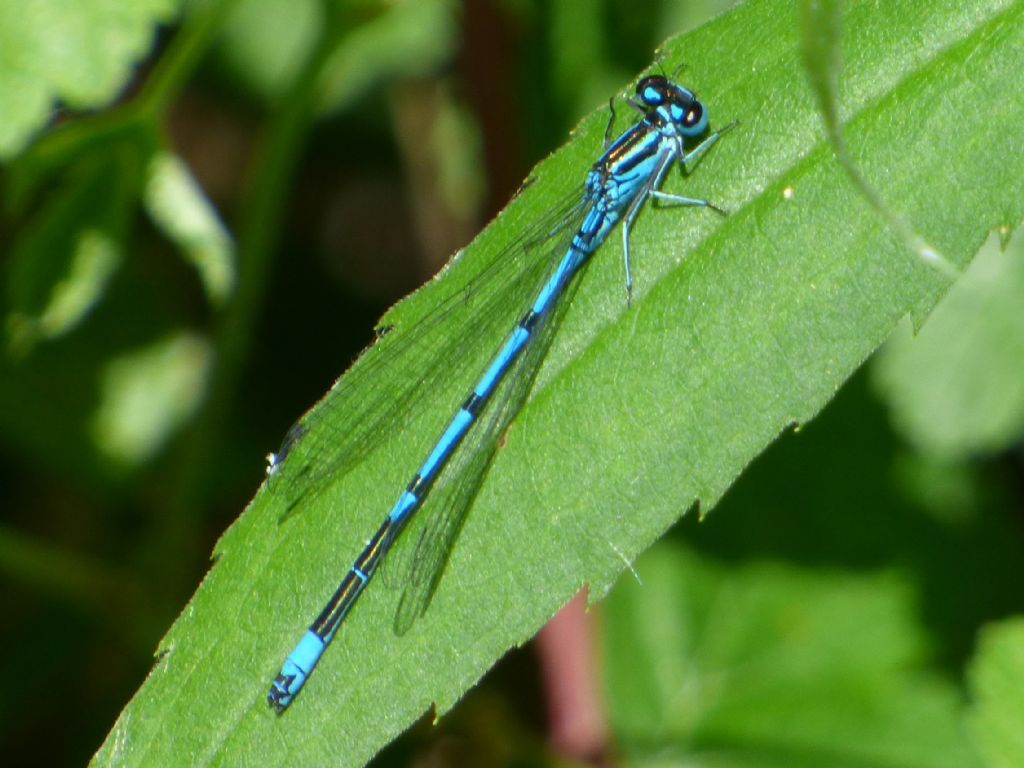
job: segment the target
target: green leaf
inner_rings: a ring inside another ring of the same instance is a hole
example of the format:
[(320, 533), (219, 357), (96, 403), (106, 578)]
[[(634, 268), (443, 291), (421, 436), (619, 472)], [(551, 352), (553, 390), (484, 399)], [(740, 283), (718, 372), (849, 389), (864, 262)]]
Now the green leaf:
[(928, 646), (917, 620), (915, 594), (909, 579), (894, 572), (871, 575), (824, 573), (783, 563), (719, 564), (680, 546), (663, 543), (644, 556), (636, 566), (643, 580), (624, 579), (603, 608), (609, 705), (617, 736), (632, 765), (690, 764), (728, 766), (894, 765), (963, 768), (978, 764), (960, 724), (960, 697), (952, 684), (923, 671)]
[(970, 678), (976, 704), (969, 723), (979, 747), (991, 768), (1010, 768), (1024, 764), (1024, 731), (1020, 727), (1024, 719), (1024, 625), (1024, 619), (1019, 618), (988, 627), (981, 638), (980, 647), (972, 664)]
[(181, 333), (158, 341), (143, 349), (136, 349), (109, 362), (101, 377), (98, 407), (92, 421), (92, 433), (97, 446), (109, 459), (126, 466), (141, 464), (152, 457), (178, 428), (193, 415), (205, 393), (211, 359), (209, 344), (200, 336)]
[(455, 5), (451, 0), (422, 0), (412, 3), (379, 3), (374, 0), (354, 3), (351, 8), (343, 8), (356, 18), (369, 12), (378, 14), (369, 20), (361, 19), (344, 34), (325, 67), (321, 78), (319, 106), (322, 111), (329, 112), (344, 108), (376, 85), (398, 75), (414, 77), (433, 70), (451, 57), (456, 40), (457, 24)]
[[(923, 320), (948, 287), (948, 279), (910, 252), (836, 162), (802, 71), (797, 13), (789, 2), (762, 0), (667, 44), (659, 67), (670, 73), (685, 60), (685, 81), (702, 95), (715, 125), (741, 120), (687, 180), (672, 174), (664, 189), (709, 198), (733, 211), (724, 221), (709, 211), (649, 209), (639, 218), (631, 239), (636, 289), (631, 307), (624, 301), (620, 240), (613, 234), (584, 277), (531, 398), (510, 429), (458, 541), (430, 610), (402, 639), (390, 631), (398, 595), (379, 581), (371, 585), (296, 703), (279, 719), (266, 708), (265, 693), (281, 662), (377, 525), (470, 384), (473, 372), (449, 377), (388, 440), (282, 524), (286, 501), (266, 487), (217, 545), (217, 563), (162, 645), (161, 657), (145, 685), (122, 714), (95, 761), (122, 765), (282, 763), (360, 765), (433, 705), (441, 715), (508, 649), (525, 641), (585, 582), (601, 597), (631, 560), (695, 503), (711, 508), (748, 463), (786, 427), (812, 418), (904, 315)], [(966, 265), (991, 228), (1016, 226), (1024, 213), (1024, 106), (1012, 95), (1024, 69), (1024, 4), (949, 0), (917, 4), (857, 4), (842, 16), (842, 48), (854, 54), (838, 87), (846, 149), (866, 180), (954, 264)], [(601, 148), (608, 112), (602, 108), (585, 120), (569, 145), (538, 166), (532, 183), (442, 276), (384, 318), (393, 344), (577, 186)], [(402, 378), (422, 373), (443, 326), (381, 377), (363, 377), (358, 396), (400, 391)], [(305, 455), (303, 446), (342, 436), (353, 425), (328, 397), (329, 420), (303, 440), (281, 469)], [(460, 356), (486, 357), (501, 340), (484, 325), (480, 333), (458, 340)]]
[(63, 177), (57, 191), (16, 239), (6, 268), (8, 313), (5, 319), (7, 348), (19, 357), (27, 353), (38, 341), (61, 336), (76, 327), (102, 297), (122, 258), (121, 244), (128, 215), (127, 209), (134, 185), (132, 165), (116, 153), (85, 159)]
[(235, 284), (236, 273), (233, 242), (214, 208), (182, 161), (169, 152), (159, 151), (149, 160), (144, 200), (151, 216), (168, 238), (174, 242), (198, 272), (208, 296), (213, 304), (220, 305), (228, 298)]
[(177, 0), (45, 0), (25, 4), (19, 0), (0, 0), (0, 105), (0, 159), (9, 158), (18, 153), (49, 119), (58, 103), (79, 110), (107, 105), (120, 92), (131, 68), (149, 51), (157, 24), (168, 21), (180, 5)]
[(293, 85), (305, 62), (312, 54), (320, 30), (324, 24), (324, 4), (318, 0), (246, 0), (237, 5), (225, 26), (222, 43), (224, 57), (234, 74), (241, 79), (256, 93), (268, 101), (274, 101)]
[(893, 335), (874, 365), (877, 385), (890, 404), (894, 423), (916, 448), (947, 461), (967, 458), (973, 454), (992, 454), (1009, 448), (1024, 431), (1024, 381), (1020, 374), (1024, 360), (1024, 316), (1020, 311), (1020, 298), (1024, 293), (1024, 238), (1017, 236), (1005, 251), (1001, 246), (999, 237), (992, 235), (962, 278), (938, 307), (915, 338), (908, 327)]

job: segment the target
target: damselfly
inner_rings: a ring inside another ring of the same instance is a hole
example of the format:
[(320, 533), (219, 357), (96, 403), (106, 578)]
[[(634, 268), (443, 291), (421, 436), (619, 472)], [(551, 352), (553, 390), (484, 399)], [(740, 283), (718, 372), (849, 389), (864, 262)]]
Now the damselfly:
[[(665, 193), (659, 189), (667, 172), (677, 161), (686, 172), (712, 145), (723, 131), (712, 132), (687, 152), (685, 142), (702, 136), (709, 126), (705, 109), (693, 93), (659, 74), (642, 78), (628, 103), (641, 114), (640, 120), (610, 143), (588, 172), (581, 193), (555, 226), (526, 239), (521, 248), (541, 248), (553, 255), (542, 281), (534, 287), (531, 301), (383, 521), (326, 604), (282, 666), (266, 697), (279, 714), (293, 701), (351, 609), (408, 522), (426, 504), (429, 515), (416, 546), (407, 585), (399, 604), (395, 628), (402, 632), (424, 610), (436, 586), (450, 547), (494, 454), (498, 438), (523, 403), (550, 343), (560, 312), (567, 306), (578, 273), (621, 220), (627, 296), (631, 293), (629, 234), (634, 220), (648, 197), (678, 205), (718, 208), (706, 200)], [(304, 421), (291, 431), (281, 452), (271, 459), (271, 473), (276, 473), (295, 443), (303, 441)], [(606, 134), (606, 144), (614, 116), (614, 110)]]

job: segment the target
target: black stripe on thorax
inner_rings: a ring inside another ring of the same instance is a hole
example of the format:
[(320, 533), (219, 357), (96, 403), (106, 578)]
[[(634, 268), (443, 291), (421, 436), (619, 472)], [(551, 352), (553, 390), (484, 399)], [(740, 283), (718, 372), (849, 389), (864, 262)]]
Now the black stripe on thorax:
[(638, 133), (636, 140), (630, 142), (630, 152), (624, 155), (609, 166), (609, 172), (615, 175), (619, 175), (630, 172), (637, 166), (647, 161), (658, 151), (659, 141), (651, 139), (649, 133)]
[(621, 158), (633, 152), (636, 145), (644, 141), (653, 132), (657, 132), (659, 126), (651, 120), (657, 114), (649, 113), (642, 121), (637, 124), (622, 138), (621, 142), (611, 149), (606, 158), (607, 166), (614, 166), (621, 161)]

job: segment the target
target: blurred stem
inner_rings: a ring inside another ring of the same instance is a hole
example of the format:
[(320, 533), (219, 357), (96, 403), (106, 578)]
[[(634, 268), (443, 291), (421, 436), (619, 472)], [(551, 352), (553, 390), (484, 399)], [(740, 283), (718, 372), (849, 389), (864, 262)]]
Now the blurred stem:
[(254, 320), (262, 303), (271, 266), (273, 249), (278, 240), (285, 200), (294, 168), (316, 109), (316, 98), (321, 72), (336, 43), (332, 4), (326, 2), (324, 34), (292, 87), (284, 91), (281, 101), (269, 110), (270, 122), (257, 150), (239, 215), (237, 252), (239, 265), (239, 277), (236, 293), (223, 317), (217, 333), (217, 360), (206, 405), (187, 448), (175, 501), (177, 510), (193, 518), (202, 515), (200, 507), (207, 473), (214, 470), (211, 459), (217, 455), (216, 447), (231, 399), (236, 390), (241, 367), (248, 354)]
[(549, 722), (549, 739), (552, 746), (560, 755), (585, 764), (598, 765), (609, 764), (609, 727), (604, 705), (604, 693), (601, 687), (595, 648), (593, 615), (587, 612), (586, 590), (582, 590), (538, 633), (536, 644), (543, 676)]
[(134, 580), (110, 568), (101, 560), (94, 560), (67, 549), (61, 549), (48, 540), (37, 539), (10, 528), (0, 526), (0, 570), (9, 579), (30, 585), (33, 589), (67, 599), (99, 613), (106, 613), (114, 606), (122, 607), (127, 601), (127, 596), (138, 597)]
[(207, 0), (194, 4), (195, 9), (186, 19), (182, 27), (174, 37), (167, 50), (160, 58), (137, 99), (133, 103), (133, 107), (143, 116), (155, 122), (159, 121), (170, 104), (179, 94), (186, 79), (191, 75), (199, 60), (208, 50), (212, 41), (221, 31), (225, 21), (237, 4), (239, 0)]

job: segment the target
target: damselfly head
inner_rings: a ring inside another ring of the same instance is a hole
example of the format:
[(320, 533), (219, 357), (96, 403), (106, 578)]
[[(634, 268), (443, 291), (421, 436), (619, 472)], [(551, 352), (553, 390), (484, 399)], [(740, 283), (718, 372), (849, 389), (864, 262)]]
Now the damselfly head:
[(706, 130), (708, 123), (704, 107), (692, 92), (661, 75), (650, 75), (640, 81), (636, 88), (637, 97), (643, 106), (653, 111), (657, 111), (666, 119), (677, 126), (683, 135), (690, 137), (699, 135)]

